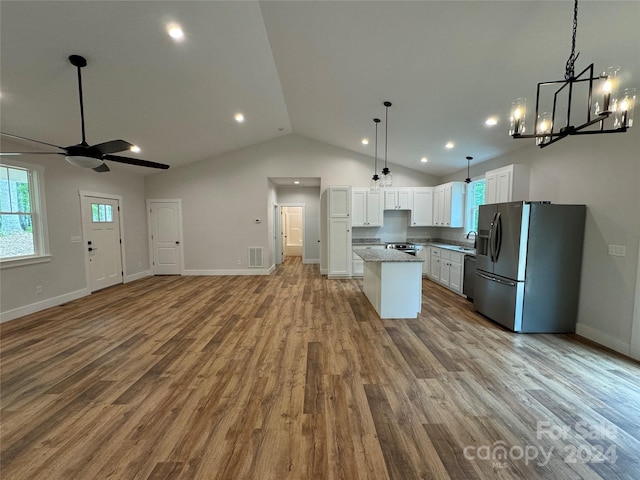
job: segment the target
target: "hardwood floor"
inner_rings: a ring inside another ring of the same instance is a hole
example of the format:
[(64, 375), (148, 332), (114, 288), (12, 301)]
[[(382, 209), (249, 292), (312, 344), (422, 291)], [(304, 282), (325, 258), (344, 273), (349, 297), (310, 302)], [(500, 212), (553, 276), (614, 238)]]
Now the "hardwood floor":
[(4, 479), (396, 479), (618, 479), (640, 479), (640, 364), (568, 335), (519, 335), (508, 332), (475, 313), (470, 302), (424, 279), (422, 315), (416, 320), (380, 320), (362, 293), (362, 280), (328, 280), (320, 276), (317, 266), (289, 260), (269, 277), (153, 277), (103, 290), (88, 297), (1, 325), (1, 414), (0, 477)]

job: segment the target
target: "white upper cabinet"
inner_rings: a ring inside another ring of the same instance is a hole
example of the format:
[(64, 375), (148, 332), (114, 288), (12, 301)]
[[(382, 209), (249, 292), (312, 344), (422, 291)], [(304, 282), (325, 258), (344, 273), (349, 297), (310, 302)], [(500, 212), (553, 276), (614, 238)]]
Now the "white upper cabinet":
[(407, 188), (393, 188), (389, 189), (384, 189), (384, 210), (411, 210), (413, 205), (413, 189)]
[(434, 189), (431, 187), (421, 187), (413, 189), (413, 207), (411, 213), (410, 226), (414, 227), (421, 226), (433, 226), (434, 198)]
[(504, 202), (529, 200), (529, 168), (527, 165), (516, 164), (485, 172), (486, 185), (485, 194), (485, 204), (500, 203)]
[(465, 190), (463, 182), (452, 182), (435, 187), (433, 197), (433, 225), (443, 227), (458, 228), (464, 226), (464, 200)]
[(365, 188), (352, 188), (352, 226), (357, 227), (382, 226), (383, 220), (383, 204), (382, 193), (378, 191), (373, 192)]
[(351, 186), (337, 186), (328, 188), (328, 216), (336, 218), (343, 217), (350, 217), (351, 211)]

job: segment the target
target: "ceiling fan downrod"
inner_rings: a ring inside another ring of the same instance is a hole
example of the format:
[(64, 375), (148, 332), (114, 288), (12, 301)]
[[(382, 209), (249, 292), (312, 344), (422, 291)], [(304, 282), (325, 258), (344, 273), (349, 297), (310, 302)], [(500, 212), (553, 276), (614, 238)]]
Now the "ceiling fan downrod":
[(78, 84), (79, 94), (80, 111), (81, 119), (81, 123), (82, 145), (88, 145), (86, 141), (85, 130), (84, 110), (83, 97), (82, 82), (81, 69), (87, 65), (87, 62), (85, 58), (79, 55), (71, 55), (68, 57), (71, 64), (77, 67)]

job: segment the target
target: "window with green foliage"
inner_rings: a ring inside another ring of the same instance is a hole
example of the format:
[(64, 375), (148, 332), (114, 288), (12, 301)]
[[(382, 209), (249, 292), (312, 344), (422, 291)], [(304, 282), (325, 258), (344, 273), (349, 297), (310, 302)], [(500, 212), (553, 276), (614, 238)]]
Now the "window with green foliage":
[(472, 231), (477, 232), (478, 226), (479, 206), (485, 204), (485, 192), (486, 182), (484, 178), (483, 178), (472, 181), (467, 186), (467, 193), (466, 197), (467, 201), (466, 210), (466, 231)]
[(46, 241), (43, 237), (42, 219), (38, 216), (40, 211), (39, 203), (38, 180), (39, 170), (21, 166), (0, 164), (0, 260), (13, 259), (41, 256), (45, 254)]

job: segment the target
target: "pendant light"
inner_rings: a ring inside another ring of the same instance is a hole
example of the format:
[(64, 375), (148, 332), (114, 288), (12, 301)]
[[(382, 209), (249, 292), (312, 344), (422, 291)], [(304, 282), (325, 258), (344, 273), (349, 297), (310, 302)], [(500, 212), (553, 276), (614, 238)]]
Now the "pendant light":
[(382, 171), (383, 176), (382, 179), (382, 186), (388, 187), (392, 186), (392, 174), (387, 165), (388, 135), (388, 110), (392, 103), (388, 101), (382, 102), (385, 107), (385, 156), (384, 167)]
[(470, 172), (470, 161), (474, 158), (470, 156), (467, 156), (466, 158), (468, 163), (467, 170), (467, 178), (465, 179), (465, 183), (471, 183)]
[(374, 174), (371, 180), (370, 185), (370, 191), (379, 191), (381, 184), (380, 178), (377, 173), (377, 147), (378, 129), (378, 125), (381, 119), (375, 118), (373, 120), (375, 124), (375, 136), (374, 159)]

